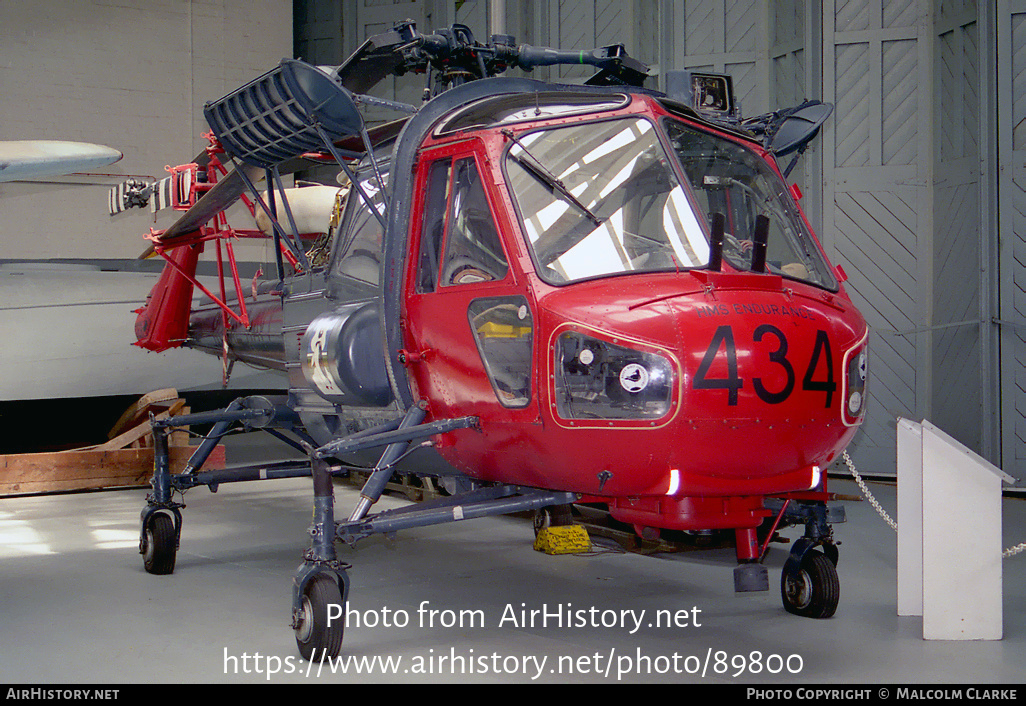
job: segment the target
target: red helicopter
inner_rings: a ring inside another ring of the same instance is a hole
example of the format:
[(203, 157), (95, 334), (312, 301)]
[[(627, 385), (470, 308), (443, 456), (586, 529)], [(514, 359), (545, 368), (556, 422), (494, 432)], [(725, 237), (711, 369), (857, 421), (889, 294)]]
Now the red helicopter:
[[(832, 616), (840, 599), (832, 525), (844, 511), (828, 503), (826, 468), (841, 455), (864, 417), (868, 326), (843, 289), (843, 271), (830, 265), (785, 178), (832, 108), (818, 102), (741, 121), (727, 75), (671, 73), (666, 94), (643, 87), (648, 70), (617, 45), (585, 52), (535, 48), (499, 34), (480, 44), (464, 25), (423, 35), (408, 21), (368, 40), (344, 65), (326, 68), (291, 60), (206, 107), (211, 146), (161, 184), (124, 184), (111, 195), (112, 213), (150, 200), (186, 211), (177, 224), (149, 238), (168, 264), (137, 319), (138, 346), (151, 350), (188, 345), (223, 357), (227, 375), (235, 360), (277, 369), (289, 377), (287, 398), (241, 397), (225, 410), (153, 421), (158, 460), (142, 520), (140, 548), (148, 572), (172, 573), (183, 520), (172, 491), (241, 480), (312, 475), (315, 497), (311, 544), (293, 585), (293, 626), (301, 655), (339, 653), (343, 626), (327, 612), (348, 598), (349, 579), (334, 544), (401, 529), (528, 510), (560, 522), (571, 503), (598, 504), (646, 538), (665, 530), (732, 530), (737, 543), (736, 591), (769, 590), (764, 548), (777, 528), (804, 524), (781, 574), (781, 598), (787, 611), (817, 619)], [(307, 460), (221, 471), (202, 471), (205, 456), (229, 428), (239, 424), (265, 430), (303, 450)], [(248, 190), (251, 211), (269, 216), (277, 257), (277, 277), (243, 286), (230, 245), (234, 237), (264, 234), (228, 227), (222, 212)], [(348, 178), (321, 237), (304, 235), (292, 205), (303, 189), (283, 189), (280, 175), (316, 163), (335, 163)], [(394, 472), (437, 477), (450, 495), (398, 510), (369, 512)], [(215, 426), (182, 474), (169, 473), (165, 441), (171, 427), (204, 422)], [(425, 102), (417, 108), (364, 95), (383, 77), (406, 72), (426, 75)], [(498, 76), (508, 68), (562, 64), (592, 64), (599, 72), (583, 86)], [(370, 470), (357, 505), (345, 521), (335, 521), (332, 478), (355, 467)], [(213, 242), (222, 282), (210, 305), (192, 309), (198, 255)], [(361, 104), (387, 105), (410, 116), (368, 130), (358, 109)], [(776, 158), (795, 154), (782, 174)]]

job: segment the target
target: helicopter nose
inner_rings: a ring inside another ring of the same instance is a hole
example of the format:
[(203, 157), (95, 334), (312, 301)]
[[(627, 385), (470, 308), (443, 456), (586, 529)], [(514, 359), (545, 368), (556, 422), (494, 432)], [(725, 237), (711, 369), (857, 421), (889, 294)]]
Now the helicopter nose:
[(747, 475), (757, 472), (774, 473), (801, 467), (826, 467), (850, 439), (864, 414), (867, 334), (860, 317), (852, 317), (814, 300), (767, 292), (747, 292), (729, 300), (724, 296), (714, 309), (676, 305), (677, 335), (682, 342), (683, 392), (681, 432), (696, 435), (703, 445), (737, 451), (707, 462), (721, 474)]
[(686, 289), (689, 280), (666, 276), (632, 280), (635, 289), (626, 291), (605, 281), (583, 284), (548, 295), (544, 316), (551, 316), (544, 376), (548, 388), (546, 418), (558, 448), (548, 448), (573, 473), (592, 480), (607, 470), (614, 475), (602, 484), (608, 492), (666, 495), (684, 488), (712, 496), (743, 492), (781, 492), (810, 489), (851, 439), (864, 415), (867, 329), (864, 321), (847, 299), (820, 290), (806, 292), (776, 276), (732, 273), (709, 279), (708, 286)]

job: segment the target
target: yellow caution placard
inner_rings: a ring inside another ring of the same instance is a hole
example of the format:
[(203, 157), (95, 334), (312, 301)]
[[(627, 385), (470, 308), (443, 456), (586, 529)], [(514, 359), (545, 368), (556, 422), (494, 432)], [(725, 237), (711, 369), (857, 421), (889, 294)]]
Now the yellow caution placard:
[(551, 555), (562, 554), (572, 554), (583, 553), (591, 551), (591, 544), (589, 535), (584, 527), (576, 525), (546, 527), (538, 532), (534, 544), (534, 549)]

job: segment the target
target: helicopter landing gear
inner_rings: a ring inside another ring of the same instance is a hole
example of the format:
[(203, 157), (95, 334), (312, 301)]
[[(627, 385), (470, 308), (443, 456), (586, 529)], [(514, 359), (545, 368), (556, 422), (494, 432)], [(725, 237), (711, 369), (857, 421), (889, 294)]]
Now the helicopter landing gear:
[(809, 551), (796, 569), (786, 566), (781, 575), (781, 595), (784, 608), (790, 613), (804, 617), (822, 619), (831, 617), (837, 609), (840, 593), (838, 576), (834, 564), (824, 553), (817, 551)]
[(302, 658), (308, 661), (315, 661), (318, 657), (337, 656), (340, 651), (344, 633), (345, 619), (345, 607), (349, 581), (345, 570), (339, 567), (334, 569), (323, 568), (306, 574), (305, 584), (298, 594), (299, 602), (293, 613), (293, 628), (298, 649)]
[(158, 575), (165, 575), (173, 573), (175, 565), (179, 534), (178, 526), (171, 516), (163, 512), (152, 512), (143, 523), (143, 538), (141, 542), (140, 550), (143, 555), (144, 568), (148, 573)]
[(317, 655), (334, 657), (339, 654), (343, 637), (349, 581), (346, 571), (350, 566), (338, 560), (334, 546), (335, 530), (331, 468), (325, 460), (312, 456), (311, 467), (315, 498), (313, 523), (310, 528), (311, 544), (293, 582), (293, 598), (292, 625), (300, 655), (307, 660), (315, 660)]
[(838, 543), (834, 541), (831, 523), (846, 521), (843, 506), (828, 506), (826, 502), (817, 500), (766, 498), (764, 507), (776, 512), (776, 517), (764, 532), (764, 526), (735, 529), (738, 565), (734, 571), (735, 592), (769, 591), (768, 572), (762, 562), (777, 528), (805, 524), (805, 534), (795, 542), (783, 567), (781, 577), (781, 598), (786, 611), (799, 616), (823, 619), (833, 616), (839, 603), (840, 591), (836, 567), (838, 559)]
[(182, 522), (180, 509), (185, 505), (171, 501), (171, 479), (168, 452), (167, 431), (154, 425), (154, 440), (155, 464), (152, 485), (155, 492), (147, 497), (147, 506), (141, 511), (141, 530), (139, 550), (143, 557), (144, 568), (149, 574), (164, 575), (173, 573), (178, 549)]
[[(308, 476), (310, 472), (308, 461), (285, 461), (276, 463), (234, 467), (230, 469), (210, 471), (201, 470), (213, 450), (233, 425), (240, 423), (247, 431), (262, 429), (296, 448), (301, 448), (306, 435), (295, 427), (298, 417), (285, 406), (283, 399), (254, 396), (236, 399), (224, 410), (181, 415), (163, 419), (152, 417), (150, 421), (154, 452), (154, 472), (150, 482), (153, 492), (146, 497), (147, 505), (142, 509), (139, 549), (146, 571), (152, 574), (173, 574), (181, 536), (183, 504), (171, 500), (175, 491), (181, 492), (204, 484), (214, 493), (222, 483)], [(213, 424), (211, 431), (191, 455), (185, 467), (180, 473), (172, 474), (168, 438), (173, 428), (196, 424)], [(290, 431), (299, 441), (286, 437), (278, 429)]]
[(350, 544), (375, 534), (389, 534), (400, 530), (491, 516), (531, 511), (550, 506), (568, 506), (581, 498), (576, 493), (544, 491), (507, 485), (475, 486), (474, 482), (452, 484), (453, 489), (464, 484), (468, 489), (463, 492), (373, 514), (367, 512), (381, 495), (396, 460), (404, 454), (412, 439), (430, 436), (450, 427), (469, 426), (471, 418), (441, 421), (419, 426), (423, 412), (413, 407), (401, 424), (392, 425), (390, 430), (335, 441), (333, 451), (338, 452), (346, 444), (364, 444), (366, 448), (385, 446), (382, 457), (361, 491), (360, 499), (348, 521), (335, 523), (332, 470), (325, 458), (330, 447), (323, 447), (309, 456), (314, 493), (313, 523), (309, 529), (311, 542), (293, 582), (292, 624), (301, 655), (307, 660), (338, 656), (341, 645), (349, 586), (347, 570), (351, 566), (338, 560), (334, 544), (336, 538)]
[(828, 507), (822, 502), (800, 503), (796, 511), (806, 526), (805, 535), (796, 541), (782, 570), (781, 579), (781, 595), (783, 606), (787, 612), (804, 617), (824, 619), (834, 616), (840, 597), (839, 577), (836, 570), (838, 551), (829, 522), (844, 521), (843, 508)]

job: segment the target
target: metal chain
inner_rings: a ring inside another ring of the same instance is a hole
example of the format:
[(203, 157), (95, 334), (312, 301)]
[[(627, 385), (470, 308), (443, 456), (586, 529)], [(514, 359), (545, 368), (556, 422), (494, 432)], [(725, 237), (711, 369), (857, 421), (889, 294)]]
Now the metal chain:
[(1016, 555), (1025, 551), (1026, 551), (1026, 541), (1003, 551), (1002, 556), (1004, 558), (1008, 558)]
[(890, 526), (896, 533), (898, 529), (897, 523), (889, 516), (869, 490), (867, 486), (856, 469), (846, 449), (843, 453), (843, 458), (858, 485), (864, 494), (867, 500)]
[[(843, 453), (843, 459), (853, 476), (856, 482), (868, 501), (888, 524), (896, 531), (898, 528), (897, 523), (889, 516), (869, 490), (867, 486), (856, 469), (846, 449)], [(1026, 542), (1024, 542), (1004, 550), (1002, 554), (1002, 558), (1009, 558), (1021, 553), (1026, 552)]]

